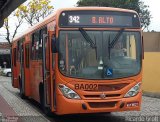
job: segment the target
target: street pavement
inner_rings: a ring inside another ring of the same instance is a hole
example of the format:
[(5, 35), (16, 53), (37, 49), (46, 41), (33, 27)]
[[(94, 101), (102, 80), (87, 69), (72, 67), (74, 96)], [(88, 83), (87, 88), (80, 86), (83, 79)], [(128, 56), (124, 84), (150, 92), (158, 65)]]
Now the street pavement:
[(12, 122), (47, 122), (51, 121), (56, 122), (125, 122), (123, 121), (130, 122), (136, 121), (139, 122), (160, 122), (160, 99), (143, 96), (142, 101), (142, 106), (141, 111), (137, 112), (138, 111), (117, 112), (114, 112), (110, 114), (99, 114), (79, 115), (74, 115), (58, 116), (54, 115), (50, 117), (47, 117), (42, 111), (37, 103), (31, 100), (22, 100), (19, 95), (19, 90), (12, 87), (11, 84), (11, 78), (7, 77), (0, 76), (0, 121), (4, 122), (10, 120), (12, 120)]
[[(3, 116), (2, 119), (2, 121), (17, 121), (17, 120), (21, 122), (21, 121), (31, 122), (49, 122), (49, 120), (45, 117), (44, 116), (42, 112), (39, 112), (38, 108), (36, 108), (33, 104), (32, 105), (30, 100), (22, 100), (19, 95), (19, 90), (12, 87), (11, 84), (11, 78), (5, 77), (0, 76), (0, 96), (5, 100), (9, 107), (10, 107), (8, 111), (7, 110), (3, 110), (0, 103), (0, 112), (2, 111), (1, 115)], [(9, 113), (13, 113), (13, 110), (16, 114), (11, 114)], [(7, 109), (7, 107), (4, 107), (4, 109)], [(12, 112), (10, 112), (11, 110)], [(8, 115), (7, 113), (8, 112)], [(1, 122), (1, 119), (0, 121)]]

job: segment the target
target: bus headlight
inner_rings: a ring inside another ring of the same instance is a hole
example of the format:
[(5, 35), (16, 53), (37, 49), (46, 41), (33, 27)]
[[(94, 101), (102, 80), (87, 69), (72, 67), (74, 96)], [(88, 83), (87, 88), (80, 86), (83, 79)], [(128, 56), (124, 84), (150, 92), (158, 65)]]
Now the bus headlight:
[(140, 89), (141, 82), (140, 84), (140, 82), (133, 87), (126, 93), (124, 97), (132, 97), (137, 95)]
[(70, 99), (81, 99), (79, 95), (74, 91), (66, 86), (62, 84), (59, 84), (59, 88), (63, 95), (66, 97)]

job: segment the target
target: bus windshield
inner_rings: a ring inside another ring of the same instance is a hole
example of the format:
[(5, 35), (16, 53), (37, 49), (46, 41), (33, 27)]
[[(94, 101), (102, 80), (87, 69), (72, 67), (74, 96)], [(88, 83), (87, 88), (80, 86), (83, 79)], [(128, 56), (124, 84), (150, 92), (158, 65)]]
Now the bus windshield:
[(88, 36), (95, 46), (94, 49), (90, 42), (84, 36), (81, 31), (75, 31), (60, 31), (59, 38), (59, 69), (62, 74), (69, 77), (89, 79), (111, 79), (122, 78), (136, 75), (140, 72), (141, 68), (141, 61), (140, 36), (140, 32), (126, 31), (123, 32), (115, 43), (112, 48), (109, 48), (112, 41), (119, 32), (120, 31), (89, 31), (85, 30), (85, 34)]

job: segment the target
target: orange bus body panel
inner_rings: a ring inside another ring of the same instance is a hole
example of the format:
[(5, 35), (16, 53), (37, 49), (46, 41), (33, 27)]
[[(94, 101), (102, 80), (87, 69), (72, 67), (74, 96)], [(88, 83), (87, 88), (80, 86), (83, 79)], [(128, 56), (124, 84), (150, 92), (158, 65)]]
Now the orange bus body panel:
[[(59, 36), (59, 30), (79, 30), (79, 28), (60, 28), (58, 20), (60, 15), (62, 11), (83, 10), (92, 10), (115, 11), (136, 13), (135, 11), (123, 9), (114, 8), (98, 7), (81, 7), (77, 8), (71, 8), (61, 9), (56, 12), (56, 14), (52, 14), (41, 22), (32, 27), (27, 31), (20, 36), (14, 39), (12, 46), (12, 53), (14, 48), (18, 48), (17, 44), (22, 37), (26, 38), (23, 44), (24, 48), (28, 44), (30, 48), (29, 53), (31, 54), (32, 34), (38, 30), (42, 29), (43, 27), (47, 27), (47, 32), (48, 36), (46, 52), (46, 68), (48, 71), (46, 78), (47, 90), (46, 88), (47, 99), (47, 103), (50, 107), (51, 111), (59, 115), (67, 114), (90, 113), (101, 113), (105, 112), (124, 111), (140, 110), (142, 93), (141, 89), (136, 96), (128, 98), (124, 98), (124, 96), (127, 92), (131, 88), (138, 83), (142, 81), (142, 70), (138, 75), (131, 77), (119, 79), (109, 80), (92, 80), (72, 78), (67, 77), (61, 74), (58, 68), (58, 59), (59, 53), (53, 54), (51, 49), (52, 45), (51, 41), (53, 33), (57, 35), (56, 36), (57, 40)], [(25, 83), (24, 87), (26, 96), (40, 102), (40, 95), (39, 91), (40, 91), (39, 85), (43, 82), (43, 60), (31, 60), (31, 55), (30, 55), (29, 66), (28, 70), (26, 67), (26, 57), (24, 57), (24, 71), (25, 77), (24, 83)], [(59, 84), (63, 84), (70, 88), (78, 93), (81, 98), (80, 100), (74, 100), (66, 98), (62, 93), (58, 87)], [(19, 89), (19, 80), (21, 76), (21, 67), (20, 60), (16, 60), (16, 66), (12, 66), (13, 75), (12, 86)], [(83, 90), (79, 90), (75, 89), (75, 84), (96, 84), (102, 87), (101, 91), (93, 91), (91, 92)], [(121, 28), (83, 28), (89, 30), (118, 30)], [(99, 95), (103, 93), (109, 96), (105, 99), (101, 99)], [(125, 29), (132, 31), (137, 31), (141, 32), (141, 29)], [(86, 110), (82, 107), (84, 104), (87, 108)], [(68, 50), (66, 50), (66, 55), (68, 55)], [(128, 106), (133, 104), (134, 102), (135, 106)], [(65, 61), (68, 62), (68, 56)], [(124, 103), (123, 107), (121, 108), (122, 103)], [(26, 50), (24, 50), (24, 54), (26, 54)], [(65, 43), (68, 43), (67, 39)], [(12, 60), (14, 57), (12, 54)], [(65, 67), (68, 69), (68, 66)]]

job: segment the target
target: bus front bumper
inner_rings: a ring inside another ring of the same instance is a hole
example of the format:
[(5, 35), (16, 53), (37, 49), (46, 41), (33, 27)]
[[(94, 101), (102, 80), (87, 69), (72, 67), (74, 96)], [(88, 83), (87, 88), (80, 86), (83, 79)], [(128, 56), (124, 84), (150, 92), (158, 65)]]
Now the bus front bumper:
[(57, 95), (57, 101), (56, 114), (59, 115), (69, 114), (90, 113), (105, 113), (110, 112), (127, 111), (140, 111), (141, 102), (142, 94), (140, 91), (136, 96), (128, 98), (112, 99), (88, 100), (78, 100), (68, 99), (61, 95)]

